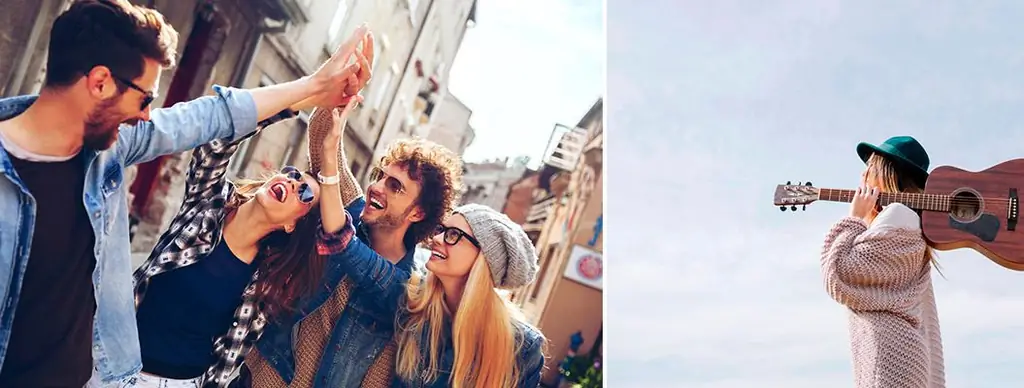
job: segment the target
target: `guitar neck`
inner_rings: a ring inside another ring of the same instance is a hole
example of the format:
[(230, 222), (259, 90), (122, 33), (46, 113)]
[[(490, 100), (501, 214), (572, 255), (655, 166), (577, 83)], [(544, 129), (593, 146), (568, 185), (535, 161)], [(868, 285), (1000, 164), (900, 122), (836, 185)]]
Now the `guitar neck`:
[[(912, 193), (886, 193), (884, 192), (879, 194), (878, 204), (884, 206), (893, 203), (901, 203), (913, 209), (918, 210), (946, 212), (950, 211), (952, 197), (947, 195)], [(842, 202), (847, 203), (851, 202), (855, 194), (855, 190), (841, 189), (819, 189), (819, 200), (835, 202)]]

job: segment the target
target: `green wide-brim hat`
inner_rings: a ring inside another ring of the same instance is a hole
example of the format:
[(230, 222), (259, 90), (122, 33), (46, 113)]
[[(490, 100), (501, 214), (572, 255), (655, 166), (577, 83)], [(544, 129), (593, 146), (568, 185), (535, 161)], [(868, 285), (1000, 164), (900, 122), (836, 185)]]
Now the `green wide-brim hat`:
[(856, 149), (858, 154), (863, 162), (867, 163), (872, 153), (881, 154), (899, 165), (907, 172), (913, 175), (910, 177), (923, 189), (928, 177), (928, 169), (930, 161), (929, 157), (926, 151), (917, 140), (909, 136), (896, 136), (888, 139), (880, 145), (875, 145), (863, 142), (859, 143)]

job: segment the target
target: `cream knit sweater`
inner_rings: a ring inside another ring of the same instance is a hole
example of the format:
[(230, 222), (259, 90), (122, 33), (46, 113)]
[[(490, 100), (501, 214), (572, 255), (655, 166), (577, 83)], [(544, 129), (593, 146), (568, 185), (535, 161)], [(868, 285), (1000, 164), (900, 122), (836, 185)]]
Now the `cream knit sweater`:
[(869, 227), (863, 220), (851, 217), (845, 218), (832, 227), (825, 240), (821, 262), (825, 286), (831, 297), (850, 310), (850, 328), (855, 384), (856, 388), (943, 388), (945, 384), (941, 338), (930, 274), (931, 264), (925, 257), (926, 245), (921, 232), (919, 216), (901, 203), (886, 206)]

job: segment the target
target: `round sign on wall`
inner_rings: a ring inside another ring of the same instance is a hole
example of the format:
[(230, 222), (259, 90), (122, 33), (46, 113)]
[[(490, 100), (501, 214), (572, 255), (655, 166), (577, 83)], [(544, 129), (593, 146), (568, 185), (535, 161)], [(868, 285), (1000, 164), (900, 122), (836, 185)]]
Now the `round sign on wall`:
[(587, 280), (594, 281), (601, 279), (603, 270), (601, 257), (594, 255), (585, 255), (578, 260), (577, 265), (577, 273), (583, 278)]

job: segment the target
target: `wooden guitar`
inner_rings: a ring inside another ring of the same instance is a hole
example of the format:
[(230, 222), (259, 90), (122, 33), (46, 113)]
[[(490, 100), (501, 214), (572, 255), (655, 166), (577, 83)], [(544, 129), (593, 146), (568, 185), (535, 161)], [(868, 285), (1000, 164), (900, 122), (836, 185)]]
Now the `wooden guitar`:
[[(975, 250), (1003, 267), (1019, 271), (1024, 270), (1024, 225), (1018, 225), (1019, 189), (1024, 189), (1024, 159), (1013, 159), (979, 172), (972, 172), (949, 166), (938, 167), (930, 174), (923, 193), (881, 193), (877, 203), (882, 206), (892, 203), (901, 203), (913, 209), (921, 211), (922, 230), (925, 238), (934, 249), (945, 250), (968, 248)], [(801, 205), (806, 211), (806, 205), (819, 200), (835, 202), (851, 202), (856, 190), (816, 188), (810, 182), (794, 184), (788, 183), (777, 187), (773, 203), (784, 211), (788, 209), (795, 211)]]

